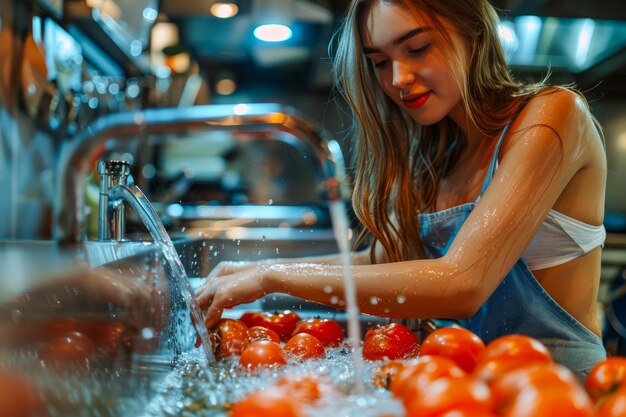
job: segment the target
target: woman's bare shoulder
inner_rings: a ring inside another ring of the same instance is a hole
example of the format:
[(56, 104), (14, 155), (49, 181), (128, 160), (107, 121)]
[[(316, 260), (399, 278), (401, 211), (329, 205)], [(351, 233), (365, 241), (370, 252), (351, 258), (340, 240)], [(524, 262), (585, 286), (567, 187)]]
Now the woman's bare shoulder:
[(551, 87), (530, 99), (511, 128), (513, 135), (523, 137), (526, 133), (530, 133), (534, 130), (533, 136), (538, 137), (536, 130), (544, 131), (544, 135), (539, 136), (558, 138), (563, 146), (572, 150), (582, 147), (587, 147), (591, 144), (602, 146), (602, 141), (600, 132), (596, 125), (586, 100), (581, 94), (572, 89), (563, 87)]
[(529, 127), (535, 125), (544, 125), (553, 128), (559, 133), (573, 128), (578, 129), (586, 126), (593, 121), (587, 101), (583, 95), (572, 89), (563, 87), (553, 87), (547, 89), (530, 99), (521, 114), (521, 123), (522, 127)]

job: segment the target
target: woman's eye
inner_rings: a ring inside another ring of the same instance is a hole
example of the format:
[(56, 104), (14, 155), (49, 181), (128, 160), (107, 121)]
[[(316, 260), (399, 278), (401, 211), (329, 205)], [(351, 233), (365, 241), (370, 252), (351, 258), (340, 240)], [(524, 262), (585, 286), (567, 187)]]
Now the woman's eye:
[(410, 49), (408, 52), (411, 54), (419, 54), (427, 50), (431, 45), (432, 44), (428, 44), (424, 46), (419, 48), (414, 49)]
[(373, 64), (375, 68), (381, 68), (386, 65), (389, 61), (388, 59), (384, 59), (384, 60), (377, 61), (373, 61)]

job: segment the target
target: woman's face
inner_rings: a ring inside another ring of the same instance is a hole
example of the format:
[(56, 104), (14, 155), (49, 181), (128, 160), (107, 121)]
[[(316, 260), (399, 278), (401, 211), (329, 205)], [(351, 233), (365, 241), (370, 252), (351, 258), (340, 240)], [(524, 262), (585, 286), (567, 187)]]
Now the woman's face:
[[(361, 37), (365, 54), (372, 63), (378, 80), (385, 94), (412, 117), (415, 122), (421, 125), (430, 125), (438, 122), (448, 115), (456, 119), (455, 115), (460, 109), (460, 92), (433, 33), (435, 29), (427, 26), (421, 19), (417, 19), (404, 8), (385, 2), (376, 2), (368, 8), (361, 23)], [(450, 33), (456, 48), (464, 53), (465, 49), (461, 40), (456, 34)]]

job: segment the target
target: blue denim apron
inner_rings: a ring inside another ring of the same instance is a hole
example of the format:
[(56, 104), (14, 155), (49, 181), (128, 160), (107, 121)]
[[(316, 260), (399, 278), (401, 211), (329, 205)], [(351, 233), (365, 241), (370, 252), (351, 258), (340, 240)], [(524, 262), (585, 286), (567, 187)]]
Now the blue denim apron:
[[(520, 258), (494, 292), (474, 316), (465, 320), (460, 320), (460, 324), (480, 336), (486, 343), (502, 335), (515, 333), (527, 335), (539, 340), (548, 347), (556, 361), (579, 373), (587, 373), (594, 364), (606, 358), (606, 353), (600, 338), (588, 329), (562, 308), (540, 285), (524, 261)], [(446, 254), (454, 238), (476, 204), (473, 202), (432, 213), (419, 214), (420, 234), (423, 245), (428, 257), (437, 258)], [(499, 151), (510, 125), (506, 125), (498, 142), (480, 194), (484, 193), (496, 169)]]

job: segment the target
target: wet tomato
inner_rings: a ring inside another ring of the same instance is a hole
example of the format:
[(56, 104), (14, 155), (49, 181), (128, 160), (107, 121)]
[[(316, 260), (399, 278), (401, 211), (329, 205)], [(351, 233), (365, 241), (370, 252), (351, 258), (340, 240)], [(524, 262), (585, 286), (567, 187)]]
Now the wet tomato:
[(484, 350), (478, 358), (476, 366), (473, 373), (476, 377), (488, 383), (490, 383), (499, 376), (514, 369), (536, 362), (543, 363), (551, 363), (553, 359), (547, 347), (537, 340), (528, 336), (516, 334), (512, 334), (499, 337), (487, 344)]
[(284, 346), (284, 351), (291, 357), (299, 361), (302, 361), (310, 359), (322, 359), (326, 357), (325, 349), (321, 342), (314, 336), (307, 333), (297, 333), (288, 340)]
[(274, 331), (268, 328), (260, 326), (253, 326), (247, 330), (248, 336), (248, 342), (252, 342), (262, 340), (270, 340), (279, 343), (281, 342), (279, 335)]
[(275, 388), (271, 388), (266, 390), (254, 392), (247, 395), (235, 404), (230, 413), (230, 417), (260, 417), (264, 416), (281, 417), (302, 417), (303, 415), (300, 410), (300, 406), (295, 399), (291, 397), (287, 391)]
[(317, 377), (306, 375), (285, 374), (276, 381), (275, 386), (285, 391), (300, 404), (312, 405), (322, 398), (325, 395), (329, 394), (332, 390), (331, 385), (320, 381)]
[(96, 326), (97, 330), (93, 336), (93, 339), (96, 344), (98, 351), (110, 356), (112, 356), (116, 354), (120, 348), (122, 342), (122, 338), (126, 330), (124, 324), (118, 321), (103, 321)]
[(39, 358), (47, 365), (85, 364), (87, 360), (91, 357), (95, 350), (96, 346), (95, 342), (85, 334), (74, 331), (68, 331), (53, 339), (39, 351)]
[(256, 369), (262, 367), (269, 367), (278, 366), (286, 364), (286, 361), (283, 350), (279, 343), (266, 340), (252, 342), (244, 349), (240, 356), (239, 363), (243, 366), (249, 369)]
[(315, 318), (299, 322), (294, 330), (293, 335), (300, 333), (307, 333), (312, 335), (320, 341), (324, 347), (338, 347), (344, 339), (344, 334), (340, 325), (335, 321), (327, 319)]
[(249, 328), (257, 326), (263, 326), (264, 322), (262, 318), (264, 313), (256, 311), (245, 311), (239, 319), (241, 321), (249, 327)]
[(48, 322), (44, 325), (43, 332), (43, 338), (48, 341), (59, 337), (60, 336), (69, 332), (75, 331), (92, 337), (95, 332), (93, 321), (79, 320), (72, 318), (62, 318), (58, 319), (55, 319)]
[(241, 355), (244, 350), (248, 345), (248, 327), (241, 321), (233, 319), (221, 318), (216, 325), (210, 332), (210, 336), (215, 354), (218, 359), (234, 356)]
[(597, 411), (597, 417), (621, 417), (626, 416), (626, 387), (622, 387), (608, 396), (606, 398), (601, 404)]
[(2, 370), (0, 373), (0, 417), (28, 417), (43, 416), (44, 404), (34, 383), (25, 376), (17, 372), (10, 370)]
[(437, 417), (499, 417), (499, 415), (495, 413), (490, 410), (478, 409), (471, 407), (468, 408), (455, 408), (445, 412)]
[(491, 382), (490, 387), (496, 405), (498, 409), (503, 409), (507, 407), (523, 389), (531, 386), (540, 389), (559, 386), (576, 390), (581, 389), (578, 380), (569, 369), (561, 365), (554, 363), (543, 363), (539, 362), (520, 367), (501, 375)]
[(467, 375), (459, 378), (449, 377), (444, 377), (434, 380), (428, 384), (422, 386), (418, 389), (411, 389), (411, 393), (404, 398), (404, 403), (408, 416), (433, 417), (438, 416), (445, 412), (456, 409), (470, 409), (476, 412), (493, 412), (493, 404), (490, 391), (486, 384), (476, 380)]
[(445, 356), (451, 359), (466, 372), (470, 373), (474, 370), (478, 358), (485, 348), (484, 342), (475, 334), (468, 329), (456, 327), (442, 327), (429, 334), (423, 341), (419, 352), (423, 355)]
[(296, 313), (290, 310), (283, 310), (285, 311), (271, 313), (269, 312), (245, 312), (239, 319), (249, 327), (260, 326), (268, 328), (276, 332), (283, 341), (287, 340), (292, 334), (297, 324), (301, 319)]
[(390, 390), (395, 397), (401, 400), (410, 395), (413, 390), (419, 390), (440, 378), (461, 378), (468, 375), (450, 359), (445, 357), (431, 356), (422, 356), (414, 360), (409, 361), (404, 368), (400, 370), (392, 380), (390, 386)]
[(596, 401), (622, 387), (626, 387), (626, 358), (622, 357), (614, 356), (597, 363), (590, 371), (585, 380), (585, 389), (592, 399)]
[(383, 326), (377, 326), (369, 329), (364, 338), (362, 353), (363, 359), (371, 361), (376, 361), (386, 359), (394, 360), (415, 357), (419, 354), (420, 346), (417, 337), (404, 325), (397, 323), (393, 323)]
[(560, 385), (546, 386), (539, 387), (531, 385), (522, 389), (504, 409), (501, 415), (504, 417), (595, 417), (596, 415), (592, 402), (581, 386)]
[(400, 371), (406, 367), (406, 365), (403, 361), (393, 360), (388, 362), (384, 363), (376, 368), (373, 373), (372, 378), (372, 382), (374, 386), (381, 388), (389, 389), (392, 382), (395, 377)]

